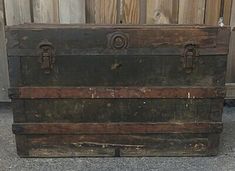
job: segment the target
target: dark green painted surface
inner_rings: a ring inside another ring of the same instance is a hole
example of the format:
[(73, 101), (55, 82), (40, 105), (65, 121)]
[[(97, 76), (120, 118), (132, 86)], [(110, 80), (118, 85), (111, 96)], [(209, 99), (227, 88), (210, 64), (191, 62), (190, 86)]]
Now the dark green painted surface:
[(21, 57), (21, 65), (23, 84), (25, 86), (224, 86), (225, 80), (226, 56), (202, 56), (198, 57), (193, 73), (187, 74), (183, 68), (182, 57), (178, 56), (99, 56), (77, 56), (69, 57), (65, 56), (56, 58), (56, 62), (53, 71), (49, 74), (45, 74), (41, 68), (37, 58), (25, 57)]
[[(42, 122), (53, 123), (62, 122), (60, 123), (93, 122), (220, 122), (222, 117), (223, 99), (163, 99), (95, 99), (91, 99), (51, 100), (44, 99), (42, 100), (25, 100), (21, 102), (24, 104), (15, 109), (15, 122)], [(22, 106), (25, 106), (24, 110), (22, 110)]]

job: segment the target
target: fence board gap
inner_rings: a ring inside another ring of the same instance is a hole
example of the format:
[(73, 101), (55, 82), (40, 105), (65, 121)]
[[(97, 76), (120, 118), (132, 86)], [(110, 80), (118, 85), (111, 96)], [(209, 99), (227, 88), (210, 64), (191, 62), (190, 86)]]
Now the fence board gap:
[(28, 23), (31, 22), (30, 7), (30, 0), (6, 0), (4, 1), (5, 9), (6, 21), (7, 25), (15, 25), (24, 23)]
[(178, 13), (179, 1), (177, 0), (148, 0), (147, 3), (147, 23), (150, 24), (177, 24), (178, 22)]
[(85, 23), (85, 0), (59, 0), (59, 9), (60, 23), (66, 24), (73, 23)]
[(58, 7), (59, 3), (58, 0), (33, 0), (33, 6), (34, 22), (37, 23), (59, 23), (59, 11), (58, 13), (59, 5)]
[(204, 22), (204, 18), (206, 1), (204, 0), (179, 0), (179, 24), (203, 24)]

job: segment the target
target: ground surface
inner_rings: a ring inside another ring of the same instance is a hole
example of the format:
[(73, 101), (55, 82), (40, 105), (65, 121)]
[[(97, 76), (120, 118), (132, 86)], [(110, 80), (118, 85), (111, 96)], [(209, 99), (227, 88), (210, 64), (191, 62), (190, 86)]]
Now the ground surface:
[(118, 171), (161, 171), (184, 171), (188, 170), (193, 171), (235, 171), (235, 108), (224, 108), (224, 131), (222, 135), (221, 142), (220, 152), (219, 156), (215, 157), (207, 158), (158, 158), (160, 157), (152, 158), (85, 158), (63, 159), (22, 159), (17, 156), (15, 146), (14, 137), (11, 131), (12, 118), (12, 114), (10, 110), (5, 108), (1, 108), (0, 111), (0, 171), (71, 171), (113, 171), (111, 170)]

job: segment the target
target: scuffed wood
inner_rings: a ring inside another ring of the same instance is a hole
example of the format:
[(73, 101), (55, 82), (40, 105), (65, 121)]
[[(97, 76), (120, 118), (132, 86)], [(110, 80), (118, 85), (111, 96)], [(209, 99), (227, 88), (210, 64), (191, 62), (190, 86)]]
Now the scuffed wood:
[(177, 0), (148, 0), (147, 3), (147, 24), (177, 24), (178, 20), (178, 13), (179, 1)]
[(217, 154), (218, 150), (217, 146), (218, 146), (219, 134), (206, 135), (190, 134), (186, 135), (180, 134), (174, 136), (170, 135), (164, 135), (154, 134), (152, 135), (134, 135), (130, 136), (122, 135), (83, 135), (79, 136), (69, 135), (63, 135), (59, 136), (53, 135), (28, 136), (29, 148), (25, 149), (29, 155), (22, 157), (66, 157), (97, 156), (101, 156), (105, 157), (110, 156), (151, 156), (212, 156)]
[(33, 4), (33, 14), (34, 22), (37, 23), (59, 23), (59, 13), (58, 8), (59, 10), (58, 4), (59, 4), (58, 0), (34, 0), (32, 4)]
[(48, 87), (21, 87), (19, 88), (13, 88), (9, 90), (9, 94), (11, 98), (39, 99), (44, 99), (42, 98), (48, 99), (61, 98), (70, 98), (103, 99), (107, 99), (105, 98), (111, 99), (116, 98), (120, 99), (141, 98), (146, 98), (151, 99), (160, 98), (164, 99), (175, 98), (194, 99), (201, 98), (222, 98), (225, 96), (225, 92), (223, 88), (196, 87), (180, 87), (182, 88), (174, 87), (72, 87), (67, 88), (65, 87), (52, 87), (54, 88)]
[(121, 135), (130, 134), (141, 134), (162, 133), (218, 133), (222, 133), (223, 126), (221, 122), (215, 123), (198, 123), (200, 122), (194, 123), (166, 123), (162, 122), (156, 123), (137, 123), (131, 122), (133, 123), (15, 123), (12, 128), (14, 134), (59, 134), (89, 134), (93, 135), (98, 134), (123, 134)]
[(59, 9), (60, 23), (66, 23), (64, 24), (75, 23), (85, 23), (85, 0), (59, 0)]
[(134, 134), (132, 135), (79, 135), (81, 136), (71, 135), (28, 135), (27, 138), (29, 146), (25, 149), (22, 147), (26, 155), (20, 155), (23, 157), (65, 157), (98, 156), (106, 157), (109, 156), (166, 156), (209, 156), (214, 155), (218, 145), (219, 134), (210, 135), (206, 134), (172, 134), (166, 135), (162, 134), (142, 135)]
[(179, 24), (202, 24), (204, 23), (205, 5), (206, 0), (179, 0)]
[(30, 4), (30, 0), (5, 0), (5, 6), (6, 20), (6, 24), (9, 25), (15, 25), (25, 23), (30, 23), (31, 21)]
[[(107, 26), (81, 25), (24, 25), (7, 28), (10, 70), (12, 76), (18, 72), (17, 78), (11, 77), (13, 87), (19, 88), (23, 91), (12, 90), (13, 98), (25, 97), (25, 99), (14, 100), (14, 117), (13, 132), (16, 136), (19, 155), (25, 157), (53, 157), (96, 156), (208, 156), (217, 154), (219, 143), (219, 135), (223, 129), (222, 120), (223, 96), (215, 97), (217, 92), (224, 89), (226, 61), (230, 28), (226, 27), (190, 26), (153, 26), (111, 25)], [(41, 70), (41, 66), (39, 62), (38, 45), (47, 39), (56, 50), (55, 63), (51, 72), (47, 74)], [(192, 73), (185, 72), (185, 60), (190, 61), (191, 55), (185, 52), (189, 46), (193, 46), (191, 53), (193, 57)], [(199, 88), (205, 87), (204, 91), (195, 91), (194, 87)], [(146, 87), (161, 87), (157, 90), (146, 89)], [(140, 89), (127, 89), (131, 87), (143, 87)], [(36, 92), (33, 88), (38, 88)], [(81, 99), (76, 99), (78, 95)], [(73, 87), (77, 88), (74, 92)]]

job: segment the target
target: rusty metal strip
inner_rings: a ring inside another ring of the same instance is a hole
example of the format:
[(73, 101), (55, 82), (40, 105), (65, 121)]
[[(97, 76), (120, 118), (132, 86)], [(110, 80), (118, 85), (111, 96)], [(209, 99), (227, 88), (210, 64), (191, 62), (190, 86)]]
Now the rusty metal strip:
[(168, 87), (62, 87), (22, 87), (18, 88), (11, 88), (9, 91), (9, 95), (12, 99), (17, 98), (29, 99), (60, 98), (85, 98), (89, 99), (116, 98), (122, 98), (120, 99), (127, 98), (186, 98), (190, 99), (199, 98), (216, 98), (225, 96), (225, 90), (222, 88), (195, 87), (182, 87), (180, 88), (172, 87), (166, 88)]
[(13, 124), (12, 129), (14, 134), (48, 134), (52, 135), (59, 134), (67, 135), (65, 134), (95, 134), (93, 135), (102, 134), (121, 134), (125, 135), (130, 134), (141, 134), (164, 133), (221, 133), (224, 125), (220, 122), (198, 123), (162, 123), (157, 123), (21, 123)]

